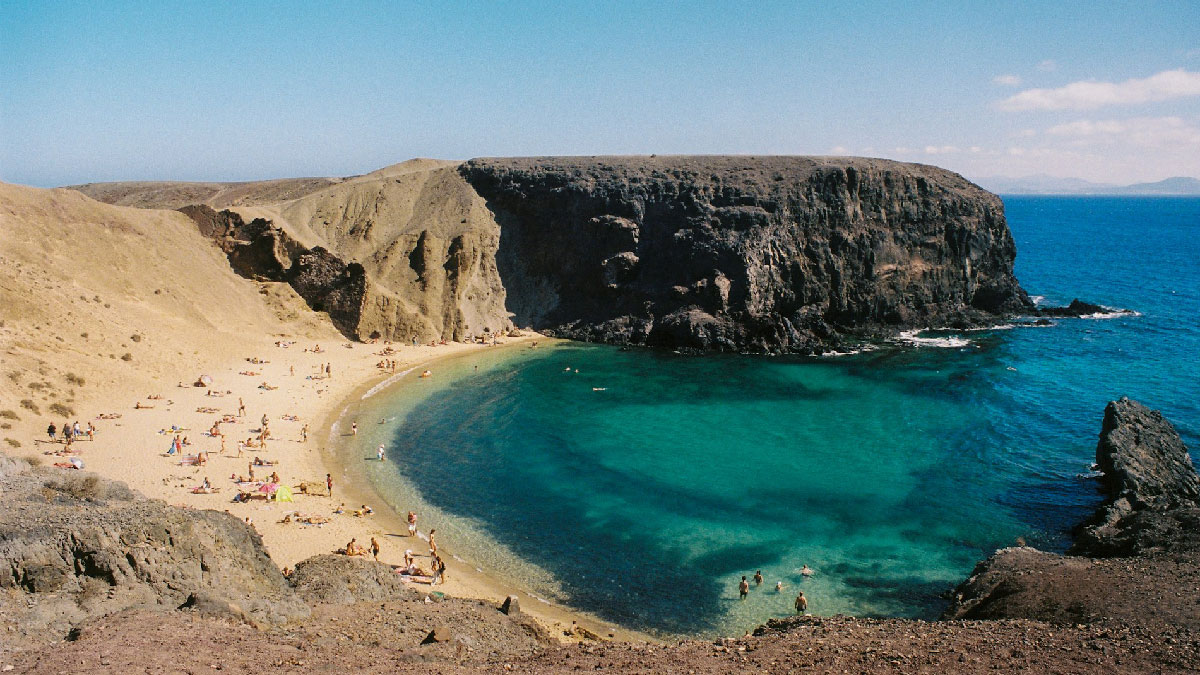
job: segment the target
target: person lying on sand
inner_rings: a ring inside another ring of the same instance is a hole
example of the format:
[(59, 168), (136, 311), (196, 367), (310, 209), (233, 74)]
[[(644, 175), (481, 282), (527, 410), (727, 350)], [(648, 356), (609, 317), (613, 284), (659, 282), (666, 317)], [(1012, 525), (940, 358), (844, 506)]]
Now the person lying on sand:
[(97, 416), (97, 419), (107, 420), (120, 419), (122, 415), (119, 413), (102, 413)]
[(356, 538), (352, 538), (345, 548), (345, 555), (350, 556), (366, 556), (366, 550), (356, 543)]
[(249, 376), (256, 376), (261, 375), (261, 372), (255, 371), (240, 371), (239, 373), (240, 375)]
[(270, 391), (279, 389), (277, 386), (273, 386), (269, 384), (265, 381), (263, 381), (258, 388)]
[(135, 403), (135, 409), (152, 409), (156, 406), (148, 405), (144, 405), (139, 401)]

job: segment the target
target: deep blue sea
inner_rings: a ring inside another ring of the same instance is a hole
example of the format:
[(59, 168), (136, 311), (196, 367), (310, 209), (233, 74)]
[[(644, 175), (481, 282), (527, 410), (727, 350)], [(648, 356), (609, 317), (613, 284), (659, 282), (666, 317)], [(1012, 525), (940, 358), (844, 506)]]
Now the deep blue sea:
[[(993, 550), (1019, 541), (1058, 551), (1068, 545), (1069, 529), (1099, 503), (1095, 480), (1087, 478), (1106, 401), (1126, 394), (1164, 412), (1195, 451), (1200, 443), (1200, 199), (1007, 197), (1007, 217), (1018, 247), (1017, 275), (1026, 290), (1046, 304), (1067, 304), (1073, 297), (1139, 312), (1132, 317), (1059, 320), (1052, 326), (922, 334), (935, 340), (844, 356), (816, 358), (694, 357), (575, 343), (470, 359), (371, 403), (387, 423), (364, 434), (363, 445), (388, 442), (392, 461), (365, 468), (396, 509), (421, 508), (423, 526), (438, 527), (440, 541), (464, 561), (511, 580), (537, 596), (587, 611), (611, 622), (664, 635), (735, 634), (790, 611), (797, 589), (805, 590), (811, 613), (935, 617), (945, 606), (944, 594)], [(766, 581), (740, 601), (737, 582), (760, 569)]]

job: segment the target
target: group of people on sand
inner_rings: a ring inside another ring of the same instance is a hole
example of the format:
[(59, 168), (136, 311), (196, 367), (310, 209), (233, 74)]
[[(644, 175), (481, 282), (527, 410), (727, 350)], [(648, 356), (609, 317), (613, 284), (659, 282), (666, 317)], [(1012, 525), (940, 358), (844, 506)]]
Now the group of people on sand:
[[(803, 614), (807, 611), (808, 601), (802, 590), (800, 590), (795, 598), (794, 605), (797, 613)], [(750, 581), (748, 581), (747, 576), (743, 575), (738, 586), (740, 599), (745, 601), (751, 589)], [(761, 570), (757, 570), (753, 576), (754, 587), (756, 588), (762, 585), (764, 580)], [(801, 567), (800, 574), (804, 577), (809, 577), (813, 575), (813, 570), (806, 564)], [(776, 582), (775, 591), (778, 595), (783, 592), (784, 584), (782, 580)]]
[(94, 436), (96, 429), (90, 420), (85, 428), (81, 426), (78, 420), (72, 424), (66, 421), (62, 423), (61, 428), (57, 427), (52, 421), (46, 429), (51, 442), (58, 442), (58, 436), (61, 429), (62, 443), (70, 447), (75, 440), (81, 440), (85, 435), (89, 441), (94, 441)]

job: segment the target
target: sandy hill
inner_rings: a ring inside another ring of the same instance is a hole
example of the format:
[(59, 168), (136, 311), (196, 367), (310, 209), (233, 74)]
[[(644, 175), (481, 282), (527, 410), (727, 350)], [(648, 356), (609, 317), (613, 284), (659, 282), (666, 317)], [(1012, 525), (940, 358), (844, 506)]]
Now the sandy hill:
[(199, 355), (224, 355), (272, 333), (336, 337), (327, 320), (309, 311), (288, 285), (255, 283), (235, 274), (222, 253), (199, 235), (194, 223), (180, 212), (122, 207), (100, 203), (76, 191), (64, 189), (45, 190), (0, 183), (0, 270), (0, 341), (3, 366), (0, 387), (3, 408), (62, 421), (77, 402), (116, 385), (144, 384), (148, 392), (174, 383), (181, 366)]

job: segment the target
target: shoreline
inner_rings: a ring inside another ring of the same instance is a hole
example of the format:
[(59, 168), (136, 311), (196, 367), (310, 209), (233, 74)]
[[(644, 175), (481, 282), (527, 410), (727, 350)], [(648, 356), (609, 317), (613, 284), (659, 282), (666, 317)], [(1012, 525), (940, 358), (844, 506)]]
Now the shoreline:
[[(456, 350), (449, 353), (431, 355), (380, 381), (362, 383), (331, 408), (317, 426), (317, 437), (326, 439), (320, 455), (331, 472), (342, 479), (341, 497), (331, 501), (346, 502), (351, 510), (354, 504), (385, 504), (375, 508), (373, 519), (385, 549), (379, 560), (399, 565), (395, 552), (410, 547), (419, 561), (426, 557), (427, 543), (426, 516), (419, 519), (418, 534), (416, 540), (408, 538), (406, 520), (401, 511), (393, 508), (386, 497), (379, 492), (366, 474), (363, 462), (351, 460), (350, 454), (356, 446), (352, 435), (343, 433), (344, 421), (369, 399), (394, 393), (399, 388), (413, 386), (418, 377), (414, 370), (461, 361), (479, 352)], [(580, 610), (567, 607), (534, 595), (520, 583), (504, 578), (501, 574), (479, 569), (475, 564), (453, 555), (454, 542), (439, 543), (447, 569), (445, 583), (427, 590), (445, 592), (448, 596), (485, 600), (500, 605), (510, 594), (519, 598), (522, 612), (530, 615), (561, 641), (577, 641), (585, 638), (571, 629), (576, 625), (602, 638), (623, 642), (661, 642), (658, 638), (606, 621)], [(520, 338), (510, 338), (490, 354), (514, 353), (534, 340), (550, 345), (565, 341), (533, 334)], [(419, 590), (426, 591), (423, 584), (412, 584)]]
[[(116, 382), (78, 397), (69, 421), (96, 425), (95, 438), (74, 443), (71, 456), (84, 460), (84, 470), (125, 483), (145, 496), (181, 508), (223, 511), (253, 525), (275, 565), (282, 569), (315, 555), (334, 552), (353, 538), (366, 547), (374, 535), (383, 546), (379, 561), (400, 565), (405, 547), (423, 554), (421, 547), (399, 545), (406, 537), (388, 537), (387, 532), (406, 533), (407, 526), (360, 474), (357, 478), (337, 452), (344, 445), (330, 436), (338, 420), (371, 390), (377, 395), (406, 384), (413, 370), (473, 354), (485, 346), (452, 342), (445, 345), (393, 346), (393, 355), (379, 355), (386, 345), (349, 342), (344, 337), (268, 334), (204, 346), (187, 365), (179, 363), (165, 371)], [(510, 593), (522, 599), (522, 609), (562, 642), (584, 639), (581, 634), (563, 635), (574, 623), (607, 640), (657, 641), (563, 606), (538, 601), (498, 576), (481, 573), (446, 554), (447, 580), (435, 589), (413, 584), (418, 590), (441, 591), (450, 596), (499, 603)], [(17, 427), (27, 443), (15, 454), (43, 465), (67, 461), (66, 445), (48, 440), (45, 424), (65, 422), (59, 414), (45, 414), (22, 418)], [(231, 502), (239, 487), (231, 480), (252, 470), (261, 478), (277, 470), (282, 485), (295, 486), (292, 503), (257, 499), (244, 503)], [(238, 441), (256, 434), (264, 415), (272, 432), (266, 450), (249, 447), (239, 454)], [(325, 473), (333, 474), (335, 499), (300, 493), (301, 482), (324, 484)], [(321, 526), (280, 522), (296, 512), (328, 519)], [(500, 349), (515, 350), (544, 336), (528, 334), (519, 338), (506, 338)], [(224, 414), (236, 421), (219, 425), (224, 438), (206, 433), (213, 420)], [(168, 454), (175, 431), (189, 441), (180, 454)], [(371, 515), (359, 519), (350, 514), (361, 504), (382, 505)], [(180, 457), (190, 457), (203, 452), (208, 461), (200, 467), (181, 464)], [(396, 361), (396, 375), (376, 367), (383, 357)], [(207, 479), (217, 492), (197, 494), (190, 489)], [(202, 373), (212, 378), (210, 387), (191, 386)], [(252, 467), (250, 463), (259, 456), (276, 464)], [(331, 378), (316, 374), (326, 362), (332, 367)], [(341, 501), (347, 504), (345, 515), (332, 513)], [(454, 541), (443, 541), (440, 549), (453, 552)], [(245, 402), (245, 416), (237, 416), (239, 399)], [(307, 441), (300, 439), (302, 424), (309, 426)], [(307, 348), (320, 344), (321, 353)]]

